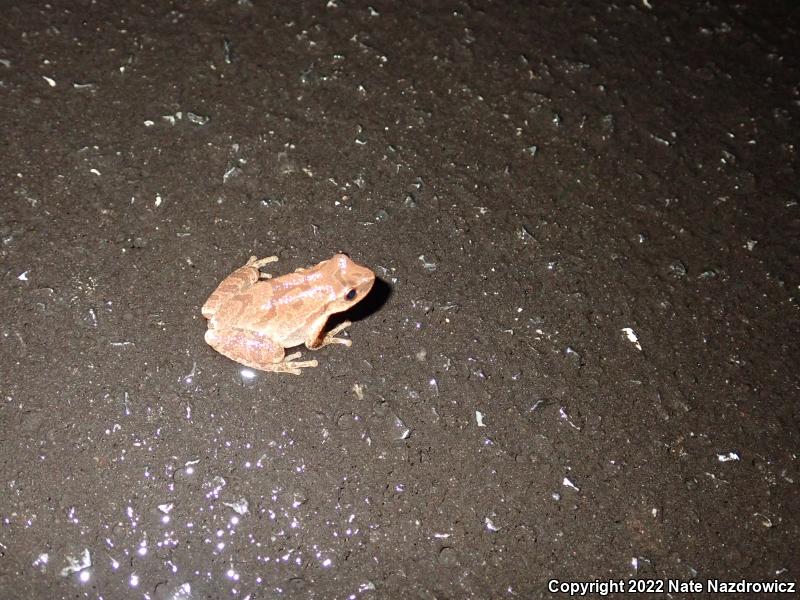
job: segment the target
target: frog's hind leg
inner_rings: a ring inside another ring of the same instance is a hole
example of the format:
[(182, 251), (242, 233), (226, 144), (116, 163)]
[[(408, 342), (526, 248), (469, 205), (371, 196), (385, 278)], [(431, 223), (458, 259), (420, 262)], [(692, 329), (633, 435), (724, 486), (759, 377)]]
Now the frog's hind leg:
[(284, 372), (299, 375), (302, 368), (315, 367), (319, 364), (316, 360), (306, 361), (295, 361), (300, 355), (300, 352), (285, 357), (284, 348), (265, 335), (257, 332), (227, 327), (221, 328), (209, 328), (205, 335), (205, 341), (217, 351), (227, 357), (246, 366), (260, 370), (274, 372)]
[(259, 271), (259, 267), (278, 260), (278, 256), (272, 256), (259, 259), (255, 256), (251, 256), (247, 263), (226, 277), (217, 287), (203, 306), (201, 311), (204, 317), (209, 319), (216, 313), (220, 306), (226, 299), (243, 291), (252, 285), (265, 275)]

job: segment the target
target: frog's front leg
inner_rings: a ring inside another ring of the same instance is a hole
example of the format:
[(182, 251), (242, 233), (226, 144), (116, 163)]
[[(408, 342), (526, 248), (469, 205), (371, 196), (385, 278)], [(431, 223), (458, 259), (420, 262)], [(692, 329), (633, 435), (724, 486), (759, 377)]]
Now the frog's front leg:
[(305, 342), (306, 347), (312, 350), (317, 350), (327, 345), (334, 344), (340, 344), (351, 347), (352, 343), (351, 339), (334, 337), (340, 332), (352, 324), (350, 321), (344, 321), (328, 332), (323, 331), (327, 320), (327, 316), (315, 323), (311, 330), (312, 333)]
[(278, 256), (272, 256), (259, 259), (255, 256), (251, 256), (247, 263), (232, 273), (223, 280), (211, 294), (201, 310), (204, 317), (209, 319), (214, 315), (225, 300), (245, 290), (254, 284), (263, 276), (269, 277), (259, 271), (259, 267), (278, 260)]
[(228, 327), (210, 328), (205, 333), (205, 341), (218, 352), (231, 359), (252, 368), (272, 372), (284, 372), (299, 375), (302, 368), (318, 366), (317, 360), (295, 362), (300, 353), (285, 356), (284, 348), (264, 334), (258, 332)]

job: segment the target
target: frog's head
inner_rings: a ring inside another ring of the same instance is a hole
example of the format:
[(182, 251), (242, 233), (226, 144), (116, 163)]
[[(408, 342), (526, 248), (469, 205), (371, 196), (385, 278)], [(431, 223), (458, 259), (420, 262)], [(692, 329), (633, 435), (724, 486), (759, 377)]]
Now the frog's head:
[(375, 279), (375, 274), (369, 269), (354, 262), (346, 254), (335, 254), (328, 262), (327, 270), (329, 270), (330, 280), (334, 282), (335, 299), (333, 300), (330, 312), (340, 312), (346, 310), (364, 298), (373, 286)]

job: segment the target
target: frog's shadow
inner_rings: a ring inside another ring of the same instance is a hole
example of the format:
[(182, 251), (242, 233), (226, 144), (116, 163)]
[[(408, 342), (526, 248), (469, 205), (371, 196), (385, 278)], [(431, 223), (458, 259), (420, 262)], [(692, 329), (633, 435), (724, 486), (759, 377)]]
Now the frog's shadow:
[(329, 319), (325, 330), (331, 329), (340, 323), (346, 320), (354, 322), (359, 321), (368, 317), (382, 308), (392, 294), (392, 289), (390, 285), (380, 278), (376, 277), (375, 281), (371, 290), (362, 300), (346, 311), (332, 315)]

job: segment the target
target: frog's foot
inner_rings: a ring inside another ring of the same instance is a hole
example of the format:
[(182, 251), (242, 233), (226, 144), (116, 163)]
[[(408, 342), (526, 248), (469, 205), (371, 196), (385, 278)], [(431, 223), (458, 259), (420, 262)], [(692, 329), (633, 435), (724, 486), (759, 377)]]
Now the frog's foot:
[(269, 365), (265, 367), (261, 367), (262, 370), (276, 372), (283, 372), (298, 375), (302, 373), (301, 369), (303, 368), (318, 367), (318, 360), (300, 361), (294, 361), (302, 355), (299, 351), (290, 355), (284, 357), (282, 362)]
[(320, 348), (331, 344), (340, 344), (350, 347), (352, 344), (352, 340), (345, 338), (339, 338), (334, 336), (353, 324), (349, 321), (344, 321), (328, 332), (325, 335), (321, 343)]
[[(245, 266), (257, 269), (267, 264), (275, 262), (279, 260), (278, 256), (272, 256), (266, 257), (259, 259), (255, 256), (251, 256)], [(264, 273), (259, 271), (259, 279), (268, 279), (272, 278), (272, 274)]]
[(278, 261), (280, 259), (276, 256), (272, 256), (266, 257), (259, 259), (255, 256), (251, 256), (248, 261), (246, 265), (252, 267), (259, 268), (264, 265)]

